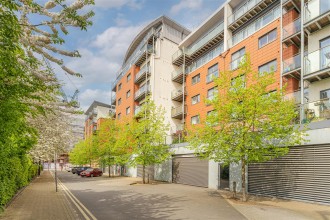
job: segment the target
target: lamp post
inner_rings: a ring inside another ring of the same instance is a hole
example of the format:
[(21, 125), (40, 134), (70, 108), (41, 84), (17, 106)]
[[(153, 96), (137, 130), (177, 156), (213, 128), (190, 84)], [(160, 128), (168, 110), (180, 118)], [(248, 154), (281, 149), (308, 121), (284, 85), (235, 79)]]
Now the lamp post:
[(54, 150), (54, 157), (55, 171), (55, 186), (56, 192), (58, 192), (57, 179), (57, 171), (56, 164), (57, 166), (56, 161), (56, 150)]

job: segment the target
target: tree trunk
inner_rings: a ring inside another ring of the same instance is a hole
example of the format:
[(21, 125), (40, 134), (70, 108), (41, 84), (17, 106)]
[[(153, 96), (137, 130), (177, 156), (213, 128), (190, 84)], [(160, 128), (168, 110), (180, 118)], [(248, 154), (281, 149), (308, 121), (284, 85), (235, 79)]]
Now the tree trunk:
[(111, 176), (110, 171), (111, 173), (110, 164), (108, 164), (108, 174), (110, 179)]
[(143, 170), (142, 174), (143, 180), (143, 184), (145, 184), (145, 165), (143, 165)]
[(242, 165), (241, 163), (242, 167), (241, 166), (242, 170), (241, 174), (242, 180), (242, 201), (245, 202), (247, 201), (246, 183), (246, 171), (245, 166), (246, 168), (246, 163), (245, 158), (242, 158)]

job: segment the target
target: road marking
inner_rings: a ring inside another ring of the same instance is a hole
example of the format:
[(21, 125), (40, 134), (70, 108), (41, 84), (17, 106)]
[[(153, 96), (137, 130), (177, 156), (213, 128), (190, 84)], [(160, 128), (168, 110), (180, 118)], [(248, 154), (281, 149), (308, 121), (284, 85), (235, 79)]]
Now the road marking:
[[(59, 186), (61, 186), (61, 187), (65, 193), (78, 209), (82, 215), (83, 215), (86, 220), (97, 220), (97, 218), (81, 203), (70, 191), (60, 180), (61, 179), (57, 178)], [(53, 177), (54, 177), (53, 173), (51, 172), (50, 172)]]
[[(62, 182), (58, 179), (60, 185), (63, 189), (64, 191), (76, 206), (86, 219), (86, 220), (90, 220), (91, 219), (87, 216), (86, 213), (94, 220), (97, 220), (97, 218), (82, 204), (70, 191)], [(81, 209), (81, 208), (85, 210), (84, 211), (82, 210)], [(79, 207), (78, 205), (79, 203)]]

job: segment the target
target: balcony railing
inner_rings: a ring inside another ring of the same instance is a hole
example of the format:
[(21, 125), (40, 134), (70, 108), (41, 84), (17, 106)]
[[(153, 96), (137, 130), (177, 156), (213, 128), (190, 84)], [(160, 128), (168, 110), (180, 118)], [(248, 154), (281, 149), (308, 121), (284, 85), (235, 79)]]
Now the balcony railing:
[(228, 25), (230, 25), (240, 18), (241, 17), (251, 9), (254, 7), (263, 0), (248, 0), (237, 10), (231, 15), (228, 18)]
[(304, 23), (306, 23), (321, 15), (322, 15), (327, 12), (330, 11), (330, 1), (328, 0), (311, 0), (306, 3), (304, 7), (305, 13)]
[(284, 39), (297, 33), (301, 31), (301, 21), (300, 17), (291, 23), (283, 27), (283, 39)]
[(176, 70), (175, 69), (172, 73), (172, 81), (174, 79), (183, 73), (183, 71), (180, 67), (180, 69)]
[(144, 67), (140, 69), (138, 73), (137, 73), (135, 78), (135, 82), (138, 82), (140, 79), (144, 77), (146, 73), (150, 73), (150, 66), (146, 65)]
[(144, 86), (140, 88), (140, 89), (136, 91), (135, 95), (135, 99), (138, 99), (139, 98), (144, 94), (148, 92), (150, 92), (151, 88), (149, 84), (148, 86)]
[(198, 50), (210, 41), (217, 36), (222, 32), (224, 31), (224, 24), (223, 22), (221, 23), (206, 35), (198, 41), (189, 47), (187, 49), (187, 54), (191, 56), (192, 55)]
[(304, 58), (305, 64), (305, 74), (303, 75), (306, 75), (320, 71), (325, 69), (330, 68), (330, 46), (327, 46), (310, 53)]
[(172, 108), (171, 111), (171, 116), (174, 118), (182, 118), (183, 116), (183, 110), (186, 114), (187, 110), (187, 106), (180, 105), (180, 106)]
[(141, 106), (135, 106), (134, 113), (134, 115), (137, 115), (141, 110), (142, 109)]
[(290, 58), (283, 61), (283, 74), (290, 72), (301, 67), (301, 55), (299, 54), (296, 55)]
[(291, 93), (289, 93), (285, 95), (285, 99), (290, 100), (292, 100), (296, 103), (294, 104), (299, 104), (301, 101), (301, 91), (299, 90), (296, 91)]
[(324, 99), (312, 102), (307, 103), (303, 105), (304, 107), (304, 114), (303, 123), (306, 122), (313, 122), (326, 120), (330, 120), (330, 100), (329, 98), (325, 98), (327, 99)]
[(234, 60), (230, 63), (230, 70), (234, 70), (238, 68), (239, 68), (241, 62), (245, 60), (245, 55), (242, 56)]
[(172, 56), (172, 61), (174, 61), (182, 55), (183, 55), (182, 49), (181, 51), (179, 48), (179, 50), (175, 52)]

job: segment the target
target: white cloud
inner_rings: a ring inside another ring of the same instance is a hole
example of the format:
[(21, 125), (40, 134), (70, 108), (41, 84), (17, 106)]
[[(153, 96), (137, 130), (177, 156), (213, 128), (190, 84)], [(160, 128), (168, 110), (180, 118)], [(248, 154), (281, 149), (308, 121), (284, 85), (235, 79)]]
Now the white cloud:
[(173, 5), (170, 10), (170, 13), (173, 15), (178, 14), (180, 11), (185, 10), (195, 10), (202, 9), (203, 1), (204, 0), (182, 0), (177, 4)]
[(133, 0), (95, 0), (95, 6), (98, 7), (105, 9), (116, 8), (120, 8), (124, 6), (127, 6), (131, 8), (137, 9), (141, 9), (142, 5), (143, 5), (143, 1)]
[(84, 91), (79, 95), (79, 100), (81, 104), (81, 110), (82, 108), (85, 112), (94, 100), (102, 102), (108, 104), (110, 104), (111, 95), (111, 91), (109, 89), (108, 91), (97, 89), (88, 89)]

